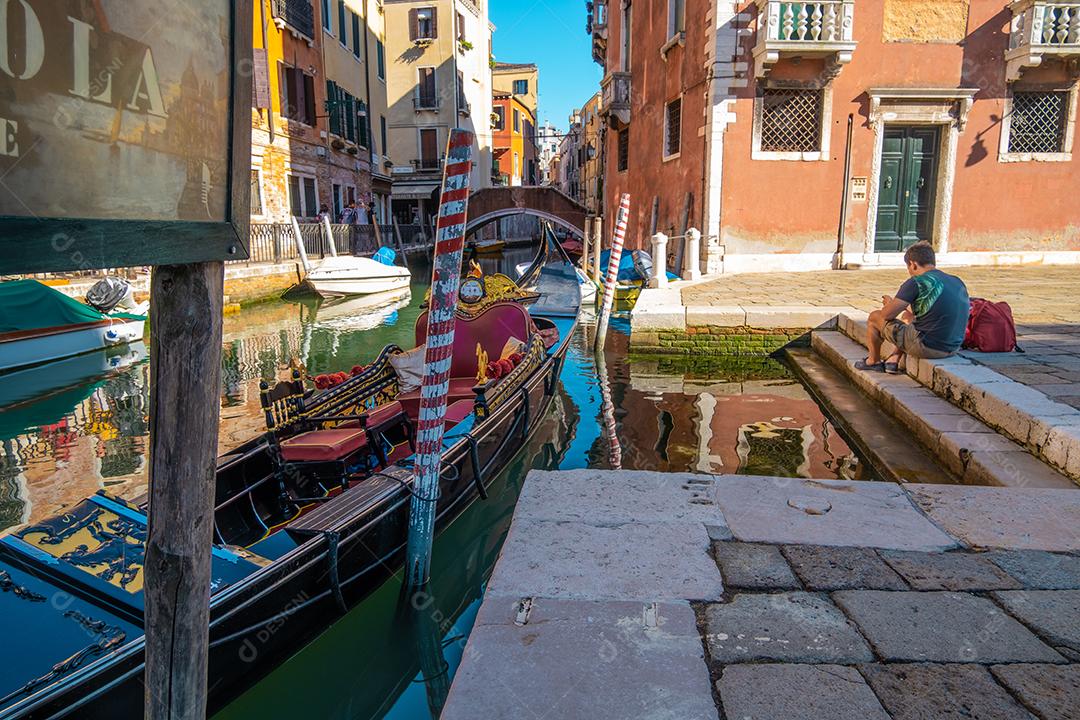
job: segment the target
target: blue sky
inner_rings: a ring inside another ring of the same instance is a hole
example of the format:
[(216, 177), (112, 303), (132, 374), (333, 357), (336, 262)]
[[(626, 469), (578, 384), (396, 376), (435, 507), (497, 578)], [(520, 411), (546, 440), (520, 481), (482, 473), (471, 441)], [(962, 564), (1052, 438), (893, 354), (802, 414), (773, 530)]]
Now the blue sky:
[(585, 0), (490, 0), (489, 17), (496, 27), (493, 42), (493, 51), (498, 61), (517, 63), (533, 62), (539, 66), (539, 125), (549, 120), (561, 130), (566, 130), (567, 118), (573, 109), (581, 107), (599, 88), (601, 69), (591, 58), (591, 39), (585, 32), (586, 15)]

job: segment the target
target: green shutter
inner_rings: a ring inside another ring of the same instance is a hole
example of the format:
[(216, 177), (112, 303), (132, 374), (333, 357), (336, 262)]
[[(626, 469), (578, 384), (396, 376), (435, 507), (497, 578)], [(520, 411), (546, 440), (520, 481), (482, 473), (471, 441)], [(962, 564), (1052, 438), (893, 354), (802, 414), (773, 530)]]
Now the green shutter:
[(340, 110), (339, 103), (339, 91), (335, 82), (331, 81), (327, 81), (327, 106), (330, 132), (338, 135), (342, 135)]
[(346, 9), (344, 0), (338, 0), (338, 22), (339, 38), (342, 44), (347, 44), (346, 13)]
[(353, 40), (352, 52), (357, 58), (361, 58), (361, 42), (360, 19), (356, 13), (352, 13), (352, 42)]

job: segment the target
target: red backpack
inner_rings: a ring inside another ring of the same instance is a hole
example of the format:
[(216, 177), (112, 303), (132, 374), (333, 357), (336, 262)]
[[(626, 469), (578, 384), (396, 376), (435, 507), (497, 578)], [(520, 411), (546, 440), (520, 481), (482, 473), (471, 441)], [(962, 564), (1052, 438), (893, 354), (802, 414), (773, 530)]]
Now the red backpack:
[(962, 348), (982, 352), (1010, 352), (1015, 351), (1024, 352), (1017, 346), (1015, 325), (1010, 305), (1005, 302), (994, 302), (979, 298), (971, 298), (970, 313)]

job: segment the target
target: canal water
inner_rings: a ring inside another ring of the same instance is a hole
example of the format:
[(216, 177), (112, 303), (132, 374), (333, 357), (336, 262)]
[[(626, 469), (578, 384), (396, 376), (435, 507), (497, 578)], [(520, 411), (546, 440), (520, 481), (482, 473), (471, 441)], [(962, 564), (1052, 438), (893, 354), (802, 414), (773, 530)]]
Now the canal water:
[[(594, 326), (587, 317), (573, 339), (553, 408), (533, 438), (497, 480), (487, 500), (477, 502), (436, 539), (430, 588), (422, 595), (405, 597), (397, 576), (216, 716), (221, 720), (258, 717), (379, 718), (436, 718), (458, 664), (489, 575), (510, 522), (521, 485), (529, 469), (613, 468), (826, 478), (868, 479), (867, 470), (804, 388), (776, 360), (757, 358), (662, 359), (629, 356), (626, 322), (615, 319), (600, 366), (591, 351)], [(149, 372), (142, 344), (0, 378), (0, 528), (43, 518), (101, 488), (136, 501), (145, 493)], [(221, 449), (226, 449), (262, 431), (257, 383), (284, 375), (290, 363), (304, 365), (310, 375), (344, 370), (373, 360), (386, 344), (413, 346), (413, 329), (427, 287), (418, 281), (407, 296), (326, 304), (303, 298), (266, 302), (226, 318), (223, 365)], [(509, 271), (532, 256), (526, 247), (485, 263), (487, 270)]]

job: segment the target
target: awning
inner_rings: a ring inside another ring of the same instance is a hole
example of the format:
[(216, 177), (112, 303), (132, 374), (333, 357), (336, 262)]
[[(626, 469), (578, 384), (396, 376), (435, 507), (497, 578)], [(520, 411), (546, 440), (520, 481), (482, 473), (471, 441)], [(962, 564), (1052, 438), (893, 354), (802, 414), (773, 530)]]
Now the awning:
[(395, 181), (393, 185), (392, 194), (393, 199), (410, 200), (415, 200), (430, 199), (434, 190), (439, 186), (439, 181), (417, 182), (407, 182)]

